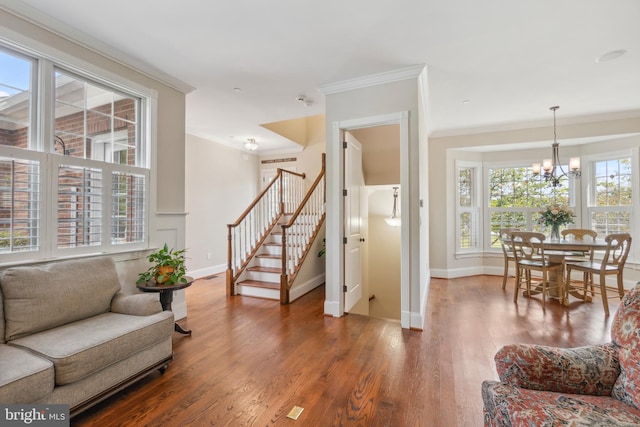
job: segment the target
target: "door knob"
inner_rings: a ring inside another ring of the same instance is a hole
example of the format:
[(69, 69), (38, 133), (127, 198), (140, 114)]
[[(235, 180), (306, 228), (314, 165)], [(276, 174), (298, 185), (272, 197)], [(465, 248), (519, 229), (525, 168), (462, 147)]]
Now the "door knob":
[(365, 239), (364, 238), (360, 238), (359, 241), (361, 242), (365, 242)]

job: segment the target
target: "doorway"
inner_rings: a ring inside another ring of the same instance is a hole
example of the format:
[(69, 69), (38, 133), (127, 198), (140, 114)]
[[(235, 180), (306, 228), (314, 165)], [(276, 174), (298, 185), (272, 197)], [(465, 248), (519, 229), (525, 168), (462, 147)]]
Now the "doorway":
[[(334, 215), (328, 215), (327, 226), (327, 297), (325, 303), (325, 313), (336, 316), (342, 316), (345, 312), (343, 285), (345, 271), (344, 244), (341, 237), (333, 239), (329, 236), (343, 236), (344, 230), (345, 200), (343, 199), (344, 177), (342, 167), (332, 169), (331, 179), (339, 186), (332, 186), (332, 190), (328, 190), (328, 202), (335, 206)], [(410, 222), (408, 197), (409, 169), (409, 125), (407, 111), (386, 115), (346, 121), (334, 122), (331, 145), (333, 150), (342, 149), (332, 158), (344, 165), (344, 153), (342, 148), (343, 136), (345, 132), (355, 132), (379, 126), (397, 125), (396, 134), (399, 134), (399, 153), (395, 150), (399, 160), (395, 165), (399, 165), (400, 209), (402, 223), (411, 225), (420, 226)], [(410, 269), (409, 248), (412, 244), (410, 236), (411, 226), (402, 226), (400, 232), (401, 247), (400, 254), (400, 320), (403, 328), (409, 328), (411, 324), (411, 311), (409, 305), (410, 277)], [(390, 164), (383, 156), (382, 165)], [(380, 167), (379, 172), (388, 172), (386, 168)], [(366, 158), (366, 147), (362, 153)], [(369, 168), (365, 167), (365, 173), (369, 173)], [(368, 300), (369, 295), (365, 293), (364, 298)], [(376, 168), (370, 170), (375, 173)], [(394, 183), (392, 180), (385, 183)]]

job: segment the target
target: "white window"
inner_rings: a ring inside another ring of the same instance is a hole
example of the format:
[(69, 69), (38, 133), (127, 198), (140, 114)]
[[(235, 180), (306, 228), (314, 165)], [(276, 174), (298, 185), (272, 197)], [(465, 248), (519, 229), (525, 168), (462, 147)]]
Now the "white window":
[(481, 245), (480, 196), (480, 164), (464, 162), (460, 161), (456, 163), (457, 196), (456, 207), (456, 251), (459, 253), (480, 251)]
[(545, 181), (543, 175), (533, 175), (531, 166), (489, 166), (487, 173), (487, 202), (488, 214), (486, 234), (490, 236), (487, 249), (496, 249), (500, 247), (499, 236), (499, 230), (503, 228), (518, 228), (525, 230), (544, 232), (548, 234), (549, 230), (544, 230), (542, 225), (538, 223), (539, 212), (544, 206), (556, 204), (570, 206), (572, 205), (570, 198), (572, 181), (564, 176), (561, 180), (561, 186), (555, 187)]
[(64, 65), (46, 59), (0, 47), (0, 165), (0, 252), (6, 260), (36, 259), (95, 252), (108, 252), (145, 247), (147, 240), (147, 211), (150, 174), (147, 163), (148, 139), (145, 131), (148, 100), (146, 96), (124, 88), (123, 83), (113, 84), (95, 74), (91, 75), (65, 69)]
[(590, 180), (587, 211), (588, 227), (597, 231), (599, 236), (603, 237), (611, 233), (632, 233), (633, 227), (632, 221), (633, 193), (632, 158), (631, 154), (621, 154), (608, 158), (600, 158), (590, 162)]

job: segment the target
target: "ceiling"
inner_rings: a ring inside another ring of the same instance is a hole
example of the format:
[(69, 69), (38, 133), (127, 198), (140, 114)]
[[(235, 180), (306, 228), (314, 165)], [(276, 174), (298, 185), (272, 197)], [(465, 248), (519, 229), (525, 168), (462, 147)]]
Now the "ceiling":
[[(186, 132), (241, 149), (247, 138), (255, 138), (262, 152), (286, 151), (300, 146), (260, 125), (324, 113), (324, 99), (319, 86), (422, 64), (428, 66), (430, 128), (433, 136), (439, 136), (550, 125), (553, 117), (548, 107), (559, 104), (558, 124), (599, 118), (640, 117), (640, 2), (636, 0), (535, 0), (523, 1), (501, 0), (328, 0), (311, 2), (296, 0), (246, 0), (224, 1), (200, 0), (114, 0), (99, 2), (80, 0), (0, 0), (0, 5), (119, 60), (125, 61), (187, 93)], [(628, 52), (613, 61), (595, 62), (596, 57), (620, 48)]]

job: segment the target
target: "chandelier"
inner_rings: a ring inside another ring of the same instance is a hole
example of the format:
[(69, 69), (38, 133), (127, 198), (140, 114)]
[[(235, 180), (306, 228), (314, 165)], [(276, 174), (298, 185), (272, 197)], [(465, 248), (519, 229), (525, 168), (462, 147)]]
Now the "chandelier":
[(258, 146), (257, 142), (252, 138), (248, 138), (247, 142), (244, 143), (245, 150), (246, 149), (250, 151), (254, 151), (257, 150)]
[(532, 171), (535, 176), (539, 175), (542, 171), (545, 181), (552, 183), (553, 187), (561, 186), (560, 178), (565, 177), (578, 177), (581, 175), (580, 166), (580, 159), (577, 157), (569, 159), (569, 173), (567, 174), (562, 167), (559, 158), (559, 145), (557, 141), (556, 124), (556, 111), (560, 106), (554, 106), (549, 109), (553, 111), (553, 124), (554, 138), (552, 146), (552, 158), (543, 160), (542, 164), (538, 163), (534, 163), (532, 166)]
[(395, 227), (401, 227), (401, 218), (398, 213), (397, 209), (398, 187), (393, 187), (394, 192), (393, 195), (393, 207), (392, 212), (390, 217), (386, 217), (385, 220), (388, 225)]

